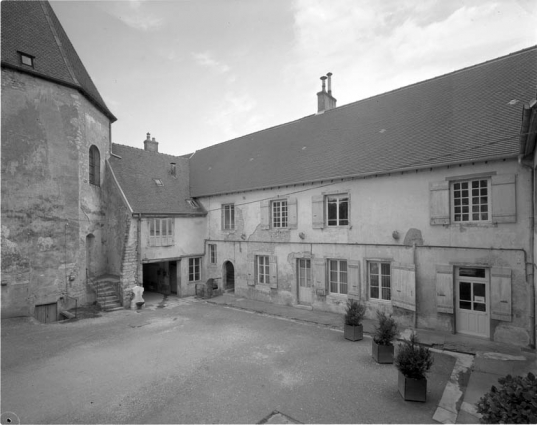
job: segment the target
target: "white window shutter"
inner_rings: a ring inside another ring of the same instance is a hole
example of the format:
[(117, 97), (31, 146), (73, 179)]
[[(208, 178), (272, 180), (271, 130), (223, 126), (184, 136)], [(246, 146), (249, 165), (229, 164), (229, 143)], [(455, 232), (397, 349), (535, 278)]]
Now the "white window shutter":
[(450, 223), (450, 188), (449, 181), (443, 181), (439, 182), (431, 182), (429, 186), (430, 200), (430, 225), (445, 225)]
[(502, 268), (498, 267), (491, 269), (491, 318), (496, 320), (507, 321), (511, 321), (512, 317), (511, 310), (512, 306), (511, 299), (511, 289), (512, 285), (511, 278), (511, 268)]
[(357, 260), (350, 260), (347, 262), (348, 268), (348, 293), (349, 297), (356, 298), (360, 298), (360, 262)]
[(323, 258), (318, 258), (313, 260), (314, 266), (314, 286), (318, 295), (327, 295), (326, 280), (326, 260)]
[(407, 310), (416, 311), (416, 295), (415, 288), (416, 284), (415, 277), (415, 264), (404, 264), (395, 262), (391, 264), (391, 300), (393, 305)]
[(278, 289), (278, 282), (277, 261), (277, 257), (275, 256), (269, 256), (269, 271), (270, 287), (274, 289)]
[(491, 177), (492, 218), (493, 223), (515, 223), (517, 218), (516, 215), (516, 174), (508, 174), (506, 175), (495, 175)]
[(248, 254), (247, 257), (247, 274), (246, 279), (247, 281), (247, 285), (252, 286), (256, 285), (255, 284), (256, 279), (255, 272), (255, 264), (256, 258), (254, 255)]
[(270, 201), (266, 200), (262, 201), (261, 201), (260, 205), (261, 213), (261, 229), (264, 230), (268, 230), (270, 227)]
[(453, 292), (454, 288), (453, 279), (453, 266), (449, 265), (436, 265), (436, 300), (437, 312), (453, 314), (454, 312), (454, 307)]
[(297, 198), (289, 198), (287, 202), (288, 210), (288, 227), (291, 228), (295, 229), (298, 227), (297, 208)]
[(324, 228), (324, 196), (319, 195), (317, 196), (312, 196), (312, 228)]

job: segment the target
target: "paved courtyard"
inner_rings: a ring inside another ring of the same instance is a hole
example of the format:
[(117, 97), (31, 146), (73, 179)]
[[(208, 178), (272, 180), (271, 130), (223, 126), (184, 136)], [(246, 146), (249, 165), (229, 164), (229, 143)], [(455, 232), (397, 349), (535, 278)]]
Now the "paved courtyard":
[(429, 378), (428, 402), (424, 403), (404, 402), (397, 391), (397, 371), (393, 365), (378, 365), (371, 358), (371, 338), (358, 342), (347, 342), (339, 331), (210, 304), (190, 298), (170, 300), (137, 313), (126, 310), (103, 314), (99, 317), (57, 324), (38, 324), (29, 319), (2, 320), (2, 413), (14, 412), (22, 423), (258, 423), (275, 410), (302, 423), (431, 423), (455, 361), (453, 357), (435, 353), (435, 363)]

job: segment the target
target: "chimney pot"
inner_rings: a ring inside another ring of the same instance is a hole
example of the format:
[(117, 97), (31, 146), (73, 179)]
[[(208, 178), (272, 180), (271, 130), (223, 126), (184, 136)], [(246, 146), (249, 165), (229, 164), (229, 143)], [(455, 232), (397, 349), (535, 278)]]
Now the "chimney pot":
[(151, 140), (150, 133), (147, 133), (147, 138), (148, 139), (144, 140), (144, 150), (154, 152), (158, 152), (158, 143), (155, 139), (154, 136)]
[(148, 131), (146, 140), (148, 140), (149, 142), (150, 138), (150, 134)]
[(322, 80), (322, 92), (325, 92), (325, 81), (327, 78), (326, 76), (323, 76), (319, 78)]
[(330, 72), (327, 73), (328, 81), (328, 93), (331, 94), (331, 76), (334, 75)]

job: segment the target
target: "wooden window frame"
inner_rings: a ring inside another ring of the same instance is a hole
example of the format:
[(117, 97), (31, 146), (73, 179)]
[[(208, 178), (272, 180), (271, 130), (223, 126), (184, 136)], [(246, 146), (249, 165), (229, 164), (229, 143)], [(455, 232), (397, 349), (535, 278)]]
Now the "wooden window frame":
[(89, 184), (99, 187), (100, 185), (100, 153), (98, 148), (94, 145), (92, 145), (89, 150)]
[[(451, 181), (450, 186), (451, 216), (451, 221), (456, 224), (477, 223), (492, 223), (491, 178), (477, 178), (475, 179), (461, 180)], [(457, 212), (457, 208), (463, 208), (464, 199), (468, 199), (468, 212)], [(476, 213), (480, 218), (483, 214), (487, 214), (487, 219), (473, 219)], [(460, 219), (457, 221), (456, 216), (462, 216), (465, 214), (469, 215), (467, 220)], [(474, 189), (471, 185), (475, 182), (479, 182), (479, 187)], [(468, 196), (464, 197), (462, 196), (463, 190), (468, 190)], [(473, 191), (479, 190), (478, 196), (474, 196)], [(462, 193), (460, 197), (456, 199), (456, 193), (458, 192)], [(468, 185), (468, 189), (463, 189), (461, 186), (465, 184)], [(483, 197), (481, 193), (483, 189), (486, 189), (486, 193)], [(481, 186), (482, 181), (487, 183), (485, 188)], [(477, 213), (473, 211), (474, 207), (480, 209)], [(485, 206), (486, 211), (480, 211), (482, 206)], [(486, 203), (481, 203), (482, 199), (486, 197)], [(479, 202), (475, 204), (475, 198), (479, 198)], [(457, 201), (459, 201), (459, 205), (455, 205)]]
[(172, 246), (175, 244), (174, 237), (174, 218), (167, 217), (169, 218), (148, 218), (149, 236), (149, 246)]
[(199, 257), (191, 257), (193, 258), (189, 258), (189, 267), (188, 276), (189, 282), (197, 282), (201, 280), (201, 258)]
[[(311, 258), (297, 258), (297, 281), (299, 286), (306, 287), (313, 287), (313, 280), (312, 263)], [(304, 282), (304, 285), (301, 285), (301, 282)]]
[[(392, 288), (392, 267), (390, 261), (374, 260), (367, 260), (367, 275), (368, 291), (369, 299), (374, 300), (380, 301), (391, 302), (392, 298), (391, 294)], [(378, 285), (372, 285), (372, 281), (371, 276), (372, 276), (371, 269), (371, 264), (376, 264), (378, 268), (378, 273), (374, 274), (378, 277)], [(382, 273), (382, 266), (386, 264), (389, 268), (389, 274)], [(372, 288), (377, 288), (378, 292), (378, 296), (372, 296)], [(383, 277), (388, 277), (388, 286), (383, 286)], [(388, 289), (389, 293), (389, 297), (386, 298), (384, 290)]]
[(261, 284), (270, 284), (270, 259), (268, 255), (256, 255), (255, 260), (255, 282)]
[[(348, 295), (349, 283), (349, 266), (347, 260), (339, 259), (327, 259), (327, 280), (329, 293), (331, 294)], [(335, 273), (336, 280), (333, 280), (333, 274), (331, 273)], [(342, 270), (342, 264), (346, 265), (344, 266), (345, 270)], [(334, 265), (338, 265), (334, 271), (333, 267)], [(345, 288), (343, 292), (343, 284)]]
[(209, 263), (215, 265), (213, 264), (217, 264), (217, 245), (215, 244), (208, 244), (209, 248)]
[[(337, 193), (335, 194), (328, 194), (324, 196), (325, 222), (326, 227), (341, 227), (348, 226), (350, 221), (350, 197), (348, 193)], [(346, 203), (346, 212), (347, 218), (340, 218), (340, 208), (343, 199)], [(332, 201), (336, 201), (335, 218), (330, 218), (330, 205)], [(331, 221), (335, 221), (335, 224), (330, 224)], [(342, 221), (346, 221), (346, 223), (342, 223)]]
[(235, 204), (231, 203), (229, 204), (222, 204), (221, 209), (222, 207), (222, 230), (227, 231), (235, 231)]
[(289, 212), (288, 203), (287, 199), (280, 199), (271, 201), (271, 227), (277, 229), (285, 229), (289, 227), (288, 220), (289, 216)]

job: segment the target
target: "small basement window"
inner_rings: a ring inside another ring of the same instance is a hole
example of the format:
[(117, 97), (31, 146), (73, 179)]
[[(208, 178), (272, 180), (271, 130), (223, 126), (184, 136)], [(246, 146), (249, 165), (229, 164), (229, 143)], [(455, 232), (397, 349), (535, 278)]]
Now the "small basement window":
[(34, 66), (34, 57), (30, 55), (20, 52), (19, 52), (21, 64), (26, 65), (32, 67)]
[(193, 199), (192, 200), (191, 198), (186, 200), (190, 207), (194, 209), (198, 209), (199, 207), (198, 203)]
[(154, 179), (155, 182), (157, 186), (164, 186), (164, 185), (161, 179)]

